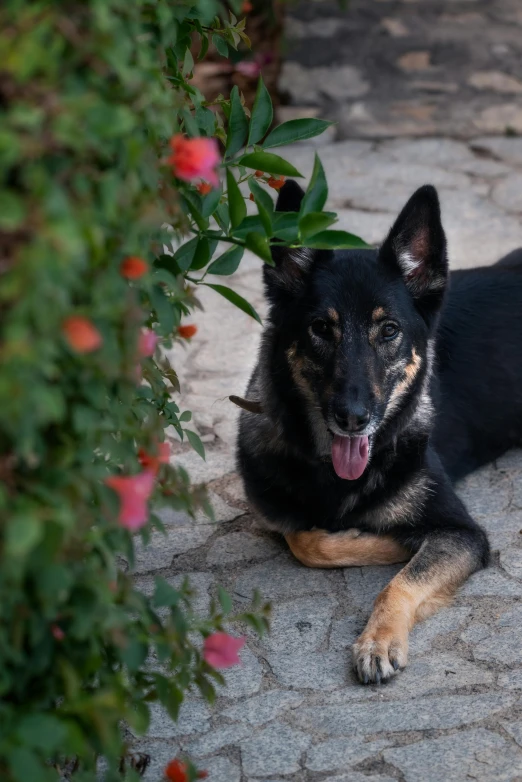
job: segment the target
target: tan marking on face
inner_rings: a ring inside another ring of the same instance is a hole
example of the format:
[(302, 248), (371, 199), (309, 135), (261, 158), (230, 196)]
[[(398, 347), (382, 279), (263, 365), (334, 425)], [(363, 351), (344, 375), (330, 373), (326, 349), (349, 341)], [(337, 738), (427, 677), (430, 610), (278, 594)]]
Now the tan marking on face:
[(358, 529), (334, 533), (330, 533), (325, 530), (315, 529), (316, 530), (290, 533), (285, 536), (292, 553), (303, 564), (309, 567), (331, 568), (353, 566), (382, 565), (407, 561), (410, 557), (410, 553), (390, 536), (361, 533)]
[(338, 323), (340, 319), (339, 317), (339, 313), (333, 308), (329, 308), (327, 312), (329, 317), (334, 323)]
[(374, 323), (384, 318), (385, 316), (385, 311), (383, 307), (378, 307), (373, 310), (372, 315), (372, 320)]
[(414, 347), (412, 350), (411, 360), (404, 369), (404, 376), (394, 388), (391, 394), (385, 414), (392, 410), (412, 385), (420, 369), (422, 362), (420, 355), (416, 351)]

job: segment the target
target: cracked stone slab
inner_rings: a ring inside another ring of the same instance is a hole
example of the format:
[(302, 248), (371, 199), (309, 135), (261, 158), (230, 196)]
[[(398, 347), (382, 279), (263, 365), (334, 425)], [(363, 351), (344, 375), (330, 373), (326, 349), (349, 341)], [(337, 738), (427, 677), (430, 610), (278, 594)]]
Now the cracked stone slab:
[(331, 739), (317, 744), (310, 748), (306, 756), (305, 767), (312, 771), (342, 771), (372, 757), (377, 754), (384, 748), (390, 745), (390, 741), (382, 740), (366, 742), (359, 738), (350, 738), (349, 740), (343, 739)]
[(427, 651), (431, 648), (432, 642), (440, 635), (446, 634), (456, 629), (464, 623), (471, 613), (471, 608), (467, 607), (451, 607), (445, 609), (414, 627), (410, 636), (410, 654), (417, 654)]
[(490, 568), (475, 574), (466, 582), (461, 590), (460, 594), (464, 596), (488, 596), (511, 597), (518, 597), (522, 596), (522, 584), (515, 581), (502, 574), (498, 569)]
[(382, 590), (400, 570), (404, 565), (387, 565), (385, 566), (375, 566), (360, 568), (348, 568), (343, 571), (344, 577), (348, 592), (347, 606), (353, 605), (369, 613), (377, 596)]
[(265, 776), (269, 774), (291, 774), (299, 770), (299, 763), (301, 755), (308, 747), (311, 741), (311, 736), (280, 723), (275, 723), (260, 732), (253, 738), (241, 744), (242, 763), (245, 773), (254, 776)]
[(139, 574), (162, 569), (170, 566), (174, 557), (203, 545), (215, 531), (212, 525), (195, 525), (191, 527), (180, 527), (166, 535), (160, 532), (152, 532), (148, 545), (144, 547), (140, 539), (135, 540), (135, 565), (132, 573)]
[(346, 684), (350, 677), (351, 663), (351, 656), (340, 654), (336, 652), (312, 652), (305, 650), (290, 653), (276, 652), (266, 655), (267, 660), (278, 682), (286, 687), (295, 687), (301, 689), (324, 690), (334, 690)]
[(209, 728), (208, 724), (211, 714), (209, 706), (203, 701), (198, 699), (183, 702), (180, 708), (178, 720), (174, 721), (165, 708), (160, 703), (154, 703), (149, 706), (150, 714), (150, 722), (147, 736), (156, 739), (169, 739), (175, 737), (192, 734), (205, 733)]
[(211, 545), (207, 557), (207, 564), (212, 565), (226, 565), (238, 562), (262, 560), (273, 558), (281, 553), (282, 545), (278, 542), (266, 537), (258, 536), (245, 532), (232, 532), (218, 539)]
[(515, 669), (506, 673), (500, 674), (498, 678), (498, 682), (499, 686), (503, 687), (509, 690), (522, 690), (522, 669)]
[(297, 708), (303, 701), (304, 695), (298, 693), (280, 690), (273, 690), (241, 702), (223, 711), (223, 716), (234, 721), (244, 722), (254, 725), (262, 725), (283, 713), (287, 710)]
[(482, 695), (456, 695), (437, 697), (425, 697), (409, 701), (407, 708), (398, 708), (395, 702), (375, 702), (358, 704), (356, 709), (351, 707), (340, 712), (338, 703), (301, 708), (295, 716), (296, 723), (304, 729), (313, 730), (331, 736), (403, 731), (418, 731), (430, 729), (449, 729), (475, 722), (502, 711), (514, 703), (514, 698), (503, 694), (486, 694)]
[(239, 766), (223, 757), (214, 757), (206, 760), (202, 765), (208, 774), (207, 778), (208, 782), (240, 782), (241, 778), (241, 770)]
[(407, 746), (385, 750), (383, 754), (386, 761), (398, 768), (407, 782), (438, 782), (451, 779), (457, 782), (474, 779), (484, 782), (512, 782), (522, 771), (522, 754), (502, 737), (490, 731), (479, 729), (460, 733), (440, 738), (423, 740)]
[(210, 519), (200, 508), (195, 514), (194, 518), (185, 512), (176, 510), (168, 505), (155, 509), (155, 513), (166, 527), (181, 527), (188, 526), (192, 527), (196, 524), (215, 525), (232, 521), (246, 513), (246, 511), (232, 506), (227, 503), (215, 491), (208, 491), (208, 498), (214, 512), (214, 519)]
[(508, 628), (500, 632), (496, 632), (491, 636), (483, 640), (474, 646), (473, 651), (475, 659), (501, 663), (502, 664), (522, 663), (522, 647), (520, 630), (520, 626)]
[(244, 739), (252, 735), (252, 727), (242, 724), (233, 724), (210, 730), (203, 736), (197, 739), (184, 744), (184, 748), (188, 754), (196, 758), (209, 755), (227, 746), (232, 745), (237, 746)]
[(261, 686), (263, 672), (262, 665), (256, 657), (248, 647), (243, 647), (239, 654), (241, 661), (240, 665), (222, 671), (225, 681), (225, 686), (218, 685), (216, 689), (217, 695), (222, 695), (228, 698), (236, 698), (257, 693)]
[(328, 591), (329, 585), (328, 575), (324, 571), (307, 569), (286, 553), (270, 561), (250, 567), (237, 579), (234, 589), (238, 596), (250, 599), (254, 589), (259, 589), (266, 599), (289, 598), (299, 595)]

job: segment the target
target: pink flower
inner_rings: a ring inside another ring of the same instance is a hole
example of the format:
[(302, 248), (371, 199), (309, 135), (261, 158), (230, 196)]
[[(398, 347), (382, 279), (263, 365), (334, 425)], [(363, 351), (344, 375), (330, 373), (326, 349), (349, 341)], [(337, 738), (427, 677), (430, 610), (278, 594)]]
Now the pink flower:
[(208, 664), (215, 668), (227, 668), (241, 663), (238, 653), (245, 643), (245, 638), (235, 638), (223, 632), (217, 632), (206, 638), (204, 642), (203, 657)]
[(255, 61), (250, 61), (245, 60), (238, 62), (235, 68), (241, 74), (250, 78), (255, 78), (259, 76), (261, 72), (262, 67), (260, 63)]
[(156, 473), (159, 471), (161, 464), (169, 463), (170, 453), (170, 447), (168, 443), (162, 442), (157, 445), (157, 453), (153, 455), (140, 448), (138, 454), (138, 458), (140, 463), (145, 469), (149, 469)]
[(114, 476), (105, 480), (106, 485), (113, 489), (119, 496), (120, 502), (119, 523), (124, 527), (131, 530), (136, 530), (147, 524), (148, 514), (147, 502), (153, 490), (155, 481), (155, 472), (150, 469), (145, 469), (141, 473), (131, 476)]
[(149, 357), (154, 354), (159, 338), (151, 329), (141, 331), (138, 342), (138, 350), (141, 357)]
[(177, 134), (171, 138), (170, 143), (172, 154), (168, 161), (173, 168), (174, 175), (179, 179), (189, 182), (199, 179), (207, 180), (214, 187), (219, 187), (219, 179), (215, 168), (220, 162), (220, 158), (217, 141), (213, 138), (186, 138), (181, 134)]

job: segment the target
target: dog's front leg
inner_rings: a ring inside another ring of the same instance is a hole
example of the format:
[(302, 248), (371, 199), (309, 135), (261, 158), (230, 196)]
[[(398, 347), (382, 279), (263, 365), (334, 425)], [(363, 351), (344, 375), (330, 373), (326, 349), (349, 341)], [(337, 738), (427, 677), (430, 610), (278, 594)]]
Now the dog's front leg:
[(408, 634), (414, 624), (432, 614), (450, 601), (458, 587), (474, 572), (485, 565), (488, 554), (487, 538), (480, 528), (443, 530), (427, 537), (411, 560), (379, 595), (365, 630), (353, 646), (353, 664), (358, 677), (363, 684), (384, 682), (406, 665), (408, 650)]
[(290, 533), (285, 536), (288, 544), (295, 557), (303, 564), (309, 567), (327, 568), (392, 564), (407, 561), (412, 554), (408, 550), (389, 535), (380, 535), (363, 533), (355, 529), (334, 533), (330, 533), (322, 529)]

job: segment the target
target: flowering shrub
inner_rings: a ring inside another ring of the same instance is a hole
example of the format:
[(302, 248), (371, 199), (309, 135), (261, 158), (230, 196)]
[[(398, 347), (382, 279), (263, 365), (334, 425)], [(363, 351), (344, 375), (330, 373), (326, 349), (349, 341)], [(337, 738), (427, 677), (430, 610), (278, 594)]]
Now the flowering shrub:
[[(205, 494), (170, 457), (163, 430), (170, 426), (203, 456), (203, 444), (189, 426), (192, 414), (176, 405), (177, 376), (163, 353), (177, 340), (194, 337), (196, 324), (182, 322), (197, 305), (197, 286), (206, 285), (257, 320), (257, 312), (231, 288), (208, 280), (207, 274), (229, 276), (237, 269), (246, 248), (271, 264), (271, 243), (321, 247), (352, 246), (361, 240), (330, 228), (336, 215), (322, 211), (328, 191), (319, 157), (300, 213), (276, 214), (270, 188), (278, 189), (285, 177), (300, 173), (271, 149), (318, 134), (329, 124), (317, 119), (289, 121), (272, 130), (272, 104), (261, 79), (251, 114), (237, 90), (211, 107), (190, 81), (194, 63), (190, 48), (195, 35), (204, 58), (210, 39), (223, 57), (240, 44), (248, 44), (243, 22), (212, 0), (85, 0), (74, 2), (3, 0), (0, 9), (0, 309), (0, 779), (4, 782), (52, 782), (65, 775), (86, 782), (95, 782), (98, 758), (106, 759), (106, 780), (137, 777), (123, 758), (122, 720), (138, 733), (148, 728), (148, 702), (159, 700), (175, 720), (185, 692), (195, 686), (210, 701), (222, 677), (217, 669), (236, 663), (242, 640), (230, 637), (223, 627), (241, 618), (260, 632), (266, 628), (266, 609), (255, 595), (250, 611), (234, 618), (230, 599), (222, 589), (207, 618), (193, 616), (189, 583), (176, 590), (160, 577), (150, 598), (136, 590), (128, 573), (118, 566), (118, 556), (133, 564), (133, 535), (138, 530), (144, 543), (161, 522), (151, 509), (161, 498), (188, 513), (207, 505)], [(188, 759), (174, 759), (165, 773), (169, 780), (198, 778)], [(247, 185), (258, 211), (248, 217), (242, 183)], [(163, 250), (175, 236), (178, 247), (172, 254)]]

